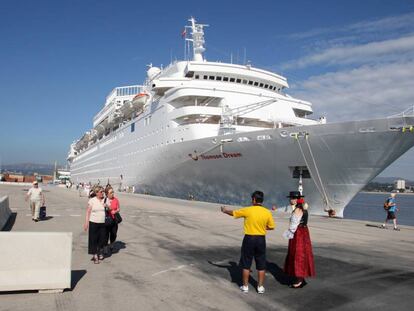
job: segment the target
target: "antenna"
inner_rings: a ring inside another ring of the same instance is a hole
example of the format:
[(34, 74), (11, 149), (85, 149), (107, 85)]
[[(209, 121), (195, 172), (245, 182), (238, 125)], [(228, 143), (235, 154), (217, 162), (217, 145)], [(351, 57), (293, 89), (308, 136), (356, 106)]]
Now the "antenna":
[(193, 60), (201, 62), (204, 61), (203, 53), (204, 53), (206, 49), (204, 47), (205, 40), (204, 39), (204, 27), (208, 26), (209, 25), (201, 24), (197, 24), (195, 19), (192, 17), (188, 20), (191, 24), (191, 26), (187, 26), (191, 29), (191, 39), (186, 39), (187, 41), (191, 41), (193, 44)]

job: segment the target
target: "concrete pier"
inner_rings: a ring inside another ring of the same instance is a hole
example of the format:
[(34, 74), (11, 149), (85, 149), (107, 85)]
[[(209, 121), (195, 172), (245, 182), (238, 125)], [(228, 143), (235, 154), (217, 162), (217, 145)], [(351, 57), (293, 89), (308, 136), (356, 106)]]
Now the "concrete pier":
[[(266, 275), (266, 294), (258, 295), (252, 285), (248, 294), (241, 293), (238, 287), (241, 280), (240, 272), (237, 266), (242, 238), (242, 220), (236, 220), (219, 212), (220, 205), (128, 194), (119, 194), (123, 222), (119, 228), (116, 252), (99, 264), (93, 264), (87, 252), (87, 234), (82, 228), (84, 222), (87, 197), (80, 197), (77, 191), (57, 187), (44, 187), (48, 219), (37, 223), (31, 221), (29, 205), (23, 200), (27, 187), (0, 185), (0, 197), (8, 194), (10, 207), (13, 214), (6, 228), (13, 231), (72, 232), (73, 242), (71, 289), (59, 294), (42, 295), (36, 292), (0, 292), (0, 310), (210, 310), (377, 310), (382, 309), (411, 310), (414, 303), (414, 227), (402, 226), (400, 232), (367, 226), (367, 222), (314, 217), (310, 217), (310, 227), (316, 266), (317, 278), (309, 279), (307, 287), (298, 290), (290, 289), (285, 285), (288, 280), (281, 270), (287, 250), (287, 241), (282, 238), (282, 233), (287, 227), (287, 214), (276, 212), (274, 216), (277, 228), (267, 237), (268, 255), (268, 271)], [(256, 272), (253, 265), (253, 278), (251, 284), (255, 284)]]

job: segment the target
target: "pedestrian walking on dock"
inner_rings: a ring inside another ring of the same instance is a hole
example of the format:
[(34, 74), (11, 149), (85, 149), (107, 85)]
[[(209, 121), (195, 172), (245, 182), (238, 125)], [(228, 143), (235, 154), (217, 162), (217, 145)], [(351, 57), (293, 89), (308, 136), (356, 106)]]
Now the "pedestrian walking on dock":
[(290, 217), (289, 228), (288, 230), (284, 232), (283, 236), (289, 239), (288, 250), (283, 271), (290, 276), (295, 278), (295, 281), (289, 286), (296, 289), (304, 287), (307, 283), (306, 282), (305, 277), (311, 277), (315, 276), (315, 272), (314, 261), (311, 242), (309, 231), (307, 226), (308, 220), (307, 204), (304, 201), (303, 196), (300, 196), (297, 200), (296, 206)]
[(387, 215), (385, 220), (381, 227), (384, 229), (388, 228), (386, 226), (386, 225), (389, 220), (392, 220), (394, 226), (394, 230), (399, 231), (401, 230), (397, 227), (397, 223), (396, 212), (400, 210), (397, 208), (396, 201), (395, 196), (396, 198), (396, 193), (392, 193), (391, 192), (390, 197), (388, 197), (384, 205), (384, 207), (387, 211)]
[(112, 252), (115, 241), (116, 241), (118, 229), (118, 223), (116, 219), (115, 214), (120, 212), (120, 206), (118, 198), (115, 197), (113, 188), (107, 188), (106, 196), (106, 204), (107, 212), (109, 215), (113, 220), (112, 224), (111, 225), (106, 227), (107, 231), (106, 242), (107, 245), (109, 239), (109, 243), (108, 248), (109, 252)]
[(36, 222), (40, 221), (39, 220), (40, 207), (44, 205), (45, 203), (45, 197), (43, 193), (42, 188), (39, 187), (38, 182), (39, 181), (33, 181), (32, 185), (34, 185), (28, 191), (26, 195), (26, 201), (29, 199), (32, 216), (32, 220)]
[(247, 207), (235, 210), (229, 210), (224, 206), (220, 207), (222, 212), (236, 218), (244, 217), (244, 231), (245, 235), (242, 243), (240, 263), (239, 264), (242, 269), (242, 280), (243, 284), (240, 288), (242, 292), (247, 293), (249, 289), (248, 286), (248, 282), (250, 275), (250, 269), (254, 257), (255, 260), (257, 273), (258, 273), (258, 281), (257, 292), (262, 295), (265, 291), (264, 285), (266, 264), (266, 240), (265, 238), (267, 230), (273, 230), (275, 227), (274, 221), (271, 213), (268, 209), (262, 206), (264, 195), (262, 191), (255, 191), (251, 196), (252, 202), (252, 206)]
[(89, 230), (88, 239), (88, 253), (93, 255), (92, 259), (95, 264), (99, 264), (104, 258), (102, 251), (105, 244), (107, 240), (105, 240), (107, 237), (106, 233), (105, 220), (105, 209), (103, 200), (104, 198), (104, 190), (102, 186), (97, 186), (94, 190), (96, 196), (89, 199), (88, 204), (84, 226), (84, 230), (87, 231)]

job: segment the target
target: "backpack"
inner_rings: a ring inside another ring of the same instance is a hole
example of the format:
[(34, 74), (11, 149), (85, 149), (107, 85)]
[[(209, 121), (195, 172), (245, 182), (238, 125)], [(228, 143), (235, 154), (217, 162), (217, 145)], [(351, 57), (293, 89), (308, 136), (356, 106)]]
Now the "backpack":
[(389, 200), (387, 199), (384, 203), (384, 207), (383, 205), (384, 209), (384, 210), (388, 211), (391, 206), (389, 206)]

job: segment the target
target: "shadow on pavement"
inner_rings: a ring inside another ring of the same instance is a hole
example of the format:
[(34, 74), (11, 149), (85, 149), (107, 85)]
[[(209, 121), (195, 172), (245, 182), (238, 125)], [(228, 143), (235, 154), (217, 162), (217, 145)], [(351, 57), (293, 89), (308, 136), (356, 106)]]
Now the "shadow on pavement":
[(86, 270), (72, 270), (71, 273), (71, 286), (70, 290), (73, 291), (75, 288), (77, 284), (80, 280), (87, 272)]
[(282, 269), (276, 264), (271, 262), (267, 262), (266, 264), (267, 270), (274, 278), (276, 281), (283, 285), (289, 285), (296, 281), (295, 280), (295, 279), (284, 273), (283, 269)]
[(1, 231), (11, 231), (15, 223), (17, 217), (17, 213), (13, 212), (10, 216), (8, 220), (2, 230), (0, 230)]
[(214, 266), (216, 267), (223, 268), (227, 269), (229, 273), (231, 278), (231, 282), (236, 284), (239, 286), (243, 285), (242, 284), (241, 270), (239, 266), (236, 262), (232, 261), (229, 261), (227, 265), (219, 264), (215, 263), (211, 261), (208, 261), (209, 264)]
[(47, 216), (45, 217), (39, 218), (39, 221), (47, 221), (54, 218), (52, 217), (54, 216)]
[(124, 242), (120, 241), (115, 241), (112, 249), (112, 253), (114, 254), (118, 253), (121, 249), (125, 249), (126, 248), (126, 244)]
[(104, 249), (104, 254), (105, 258), (109, 258), (110, 257), (114, 254), (115, 254), (119, 253), (121, 249), (125, 249), (126, 248), (126, 244), (124, 242), (120, 241), (115, 241), (113, 245), (111, 250), (109, 252), (109, 249), (105, 250), (106, 246)]

